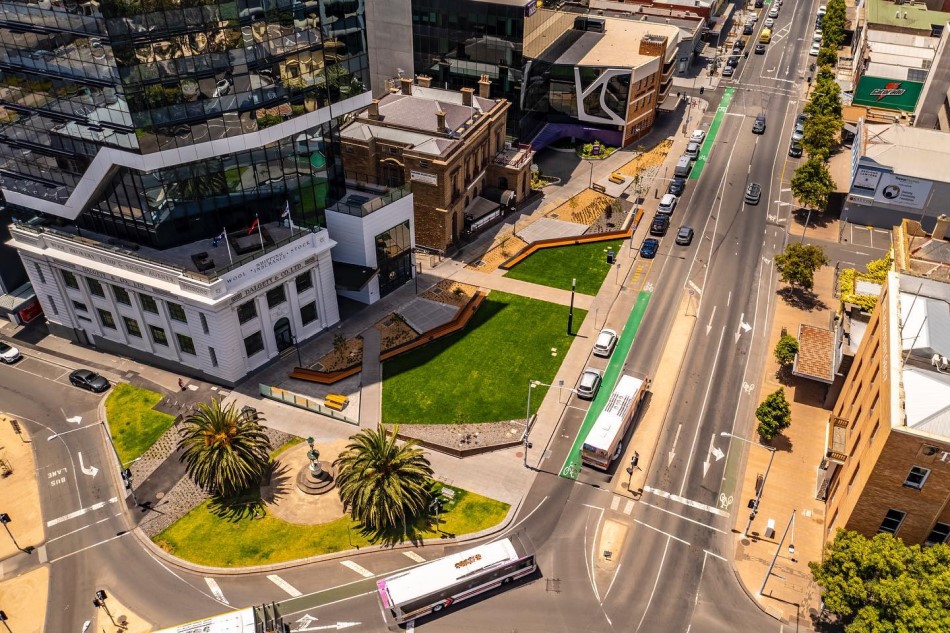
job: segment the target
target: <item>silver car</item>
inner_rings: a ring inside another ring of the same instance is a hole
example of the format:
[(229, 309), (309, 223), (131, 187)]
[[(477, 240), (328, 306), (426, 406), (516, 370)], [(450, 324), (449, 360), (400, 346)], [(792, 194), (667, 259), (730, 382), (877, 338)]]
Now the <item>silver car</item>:
[(608, 328), (602, 329), (593, 346), (593, 355), (608, 358), (612, 353), (617, 343), (617, 332)]
[(576, 391), (578, 396), (585, 399), (592, 400), (596, 395), (602, 380), (602, 376), (601, 371), (594, 368), (589, 367), (584, 370), (581, 376)]

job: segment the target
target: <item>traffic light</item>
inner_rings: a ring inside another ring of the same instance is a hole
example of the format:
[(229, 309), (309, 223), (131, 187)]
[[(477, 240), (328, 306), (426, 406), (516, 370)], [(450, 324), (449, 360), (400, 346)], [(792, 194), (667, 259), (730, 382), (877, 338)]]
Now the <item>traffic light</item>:
[(704, 87), (701, 86), (699, 89), (699, 93), (700, 95), (704, 94)]

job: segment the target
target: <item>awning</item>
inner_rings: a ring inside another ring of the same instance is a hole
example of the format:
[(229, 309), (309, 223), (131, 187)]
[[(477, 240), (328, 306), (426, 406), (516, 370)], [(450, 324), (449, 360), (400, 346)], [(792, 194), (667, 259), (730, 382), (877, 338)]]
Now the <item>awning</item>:
[(346, 290), (353, 291), (359, 291), (368, 283), (377, 272), (377, 270), (369, 267), (341, 262), (333, 261), (332, 264), (336, 287)]
[(845, 131), (853, 135), (857, 134), (857, 126), (849, 123), (845, 123), (843, 127), (844, 131)]

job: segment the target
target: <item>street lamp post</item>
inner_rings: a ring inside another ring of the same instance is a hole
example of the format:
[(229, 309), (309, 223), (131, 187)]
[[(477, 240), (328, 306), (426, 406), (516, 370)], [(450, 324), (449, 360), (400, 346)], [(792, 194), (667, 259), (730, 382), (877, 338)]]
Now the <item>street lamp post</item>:
[[(776, 550), (761, 586), (759, 590), (759, 595), (764, 595), (764, 591), (769, 577), (771, 576), (779, 554), (787, 536), (790, 528), (794, 528), (794, 522), (796, 514), (796, 510), (792, 510), (792, 514), (781, 539), (776, 548)], [(790, 553), (794, 554), (794, 544), (790, 542), (789, 547)]]
[(298, 358), (298, 366), (303, 368), (303, 365), (298, 340), (296, 336), (292, 335), (292, 340), (294, 344)]
[(100, 589), (96, 591), (95, 597), (92, 604), (97, 608), (102, 608), (107, 614), (114, 626), (118, 626), (106, 604), (107, 595), (105, 591)]
[(441, 534), (442, 532), (440, 522), (440, 516), (441, 504), (438, 498), (435, 498), (429, 505), (429, 511), (431, 512), (434, 510), (436, 517), (436, 525), (438, 533)]
[(3, 525), (16, 548), (23, 553), (29, 554), (35, 549), (31, 546), (24, 548), (20, 547), (13, 535), (8, 525), (12, 520), (7, 513), (0, 513), (0, 521)]
[[(525, 468), (530, 468), (528, 465), (528, 449), (532, 447), (532, 443), (529, 441), (530, 421), (531, 399), (533, 388), (538, 386), (553, 387), (564, 390), (563, 381), (559, 381), (558, 385), (549, 384), (534, 380), (529, 380), (528, 394), (527, 398), (525, 422), (525, 430), (523, 438), (524, 456), (524, 464)], [(568, 388), (568, 391), (576, 394), (578, 392), (573, 388)]]
[(572, 337), (573, 313), (574, 301), (575, 297), (576, 283), (576, 278), (572, 278), (572, 283), (570, 304), (569, 311), (567, 329), (567, 334)]
[(592, 160), (588, 160), (587, 162), (588, 162), (590, 166), (589, 179), (589, 188), (592, 188), (593, 180), (592, 182), (593, 174), (594, 164)]
[(769, 451), (770, 455), (769, 461), (763, 479), (762, 484), (758, 488), (747, 524), (744, 532), (744, 536), (749, 536), (749, 532), (752, 522), (756, 516), (761, 498), (774, 457), (776, 449), (774, 447), (764, 446), (748, 439), (725, 431), (723, 431), (720, 436), (734, 438), (748, 443), (754, 446), (759, 446)]
[(2, 622), (5, 628), (8, 633), (12, 633), (11, 629), (7, 623), (8, 618), (4, 611), (0, 610), (0, 622)]

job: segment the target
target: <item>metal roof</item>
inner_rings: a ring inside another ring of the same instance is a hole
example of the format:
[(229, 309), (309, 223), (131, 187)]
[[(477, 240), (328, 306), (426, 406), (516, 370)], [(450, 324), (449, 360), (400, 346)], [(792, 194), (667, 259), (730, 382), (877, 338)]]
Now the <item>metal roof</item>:
[(863, 153), (864, 157), (884, 166), (890, 167), (898, 174), (913, 177), (926, 178), (938, 182), (950, 182), (950, 172), (946, 167), (950, 162), (950, 133), (935, 130), (905, 126), (894, 124), (865, 124), (866, 141)]

